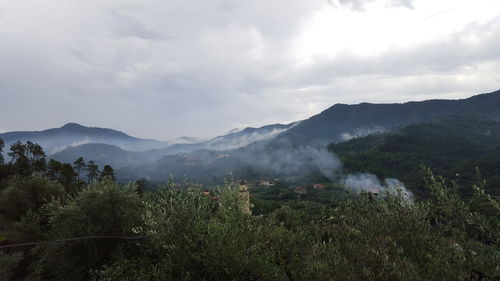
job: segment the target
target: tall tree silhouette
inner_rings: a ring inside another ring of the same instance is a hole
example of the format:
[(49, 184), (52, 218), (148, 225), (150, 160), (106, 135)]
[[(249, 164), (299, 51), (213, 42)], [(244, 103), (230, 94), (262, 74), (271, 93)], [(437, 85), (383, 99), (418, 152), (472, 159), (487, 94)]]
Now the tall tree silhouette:
[(24, 176), (28, 176), (32, 174), (32, 169), (31, 164), (27, 156), (28, 152), (27, 151), (27, 146), (22, 143), (22, 142), (18, 141), (11, 145), (10, 150), (8, 154), (11, 158), (10, 163), (8, 164), (12, 165), (18, 175)]
[(52, 159), (50, 159), (48, 163), (48, 167), (47, 172), (48, 177), (52, 180), (56, 180), (59, 178), (62, 168), (62, 163), (56, 160)]
[(115, 180), (115, 177), (113, 168), (109, 165), (105, 165), (101, 173), (100, 179), (107, 178), (114, 180)]
[(46, 155), (42, 147), (38, 144), (30, 142), (32, 141), (27, 141), (26, 146), (26, 156), (29, 160), (30, 163), (34, 171), (40, 173), (45, 172), (46, 168)]
[(88, 162), (86, 166), (87, 166), (87, 172), (88, 182), (89, 184), (97, 179), (99, 175), (99, 168), (92, 160)]
[(0, 164), (1, 166), (4, 162), (3, 151), (4, 146), (4, 142), (0, 137)]
[(83, 157), (79, 157), (79, 158), (75, 160), (74, 165), (74, 170), (75, 168), (77, 175), (79, 181), (81, 176), (81, 171), (85, 169), (86, 165)]

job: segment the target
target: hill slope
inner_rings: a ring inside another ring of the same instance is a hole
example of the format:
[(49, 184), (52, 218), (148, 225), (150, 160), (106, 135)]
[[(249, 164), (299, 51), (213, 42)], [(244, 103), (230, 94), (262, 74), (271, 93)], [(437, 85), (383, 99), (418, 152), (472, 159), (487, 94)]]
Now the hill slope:
[(374, 173), (380, 177), (395, 177), (406, 183), (409, 188), (414, 190), (422, 184), (419, 172), (421, 164), (430, 167), (435, 173), (456, 180), (458, 184), (466, 185), (476, 181), (475, 166), (479, 167), (482, 175), (487, 181), (487, 188), (496, 195), (500, 195), (500, 122), (480, 117), (467, 117), (454, 115), (441, 118), (426, 123), (410, 125), (392, 132), (379, 134), (358, 138), (342, 143), (330, 145), (329, 149), (340, 157), (344, 164), (345, 173), (361, 173), (365, 172)]
[(455, 114), (474, 115), (481, 114), (488, 118), (500, 120), (500, 91), (487, 94), (483, 94), (460, 100), (431, 100), (419, 102), (411, 102), (400, 104), (377, 104), (363, 103), (355, 105), (336, 104), (323, 112), (304, 121), (284, 133), (282, 137), (286, 137), (295, 142), (301, 143), (314, 141), (325, 144), (345, 141), (355, 136), (361, 136), (395, 129), (406, 125), (428, 121), (437, 117)]

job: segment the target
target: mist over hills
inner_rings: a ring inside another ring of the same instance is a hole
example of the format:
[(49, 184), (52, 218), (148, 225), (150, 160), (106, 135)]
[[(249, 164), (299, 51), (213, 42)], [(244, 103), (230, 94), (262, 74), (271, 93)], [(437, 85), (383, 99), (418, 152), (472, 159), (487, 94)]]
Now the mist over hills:
[(21, 131), (1, 133), (0, 138), (4, 140), (7, 146), (17, 141), (24, 142), (28, 140), (40, 144), (48, 154), (53, 154), (69, 147), (75, 147), (83, 144), (94, 143), (111, 144), (130, 151), (143, 151), (158, 148), (168, 147), (168, 143), (150, 139), (142, 139), (130, 136), (122, 132), (115, 130), (106, 128), (88, 127), (73, 123), (69, 123), (59, 128), (54, 128), (41, 131)]
[[(428, 167), (436, 173), (450, 179), (454, 179), (459, 186), (468, 186), (478, 183), (477, 167), (481, 178), (486, 180), (486, 187), (492, 195), (500, 195), (500, 146), (500, 122), (481, 116), (450, 115), (444, 117), (440, 117), (428, 122), (409, 125), (393, 131), (353, 139), (346, 142), (330, 145), (329, 149), (339, 157), (343, 163), (344, 173), (373, 173), (381, 178), (396, 177), (404, 182), (407, 187), (415, 191), (418, 186), (423, 186), (422, 175), (418, 172), (422, 164)], [(466, 193), (471, 193), (471, 189), (462, 191)]]
[(202, 149), (218, 151), (235, 149), (246, 146), (252, 143), (272, 138), (277, 135), (296, 125), (297, 122), (289, 124), (278, 124), (268, 125), (258, 128), (249, 127), (242, 130), (234, 131), (230, 132), (226, 135), (216, 137), (210, 140), (202, 141), (195, 138), (189, 138), (185, 137), (173, 140), (169, 143), (163, 142), (164, 148), (152, 149), (141, 151), (132, 151), (122, 147), (120, 142), (110, 139), (105, 143), (87, 143), (68, 147), (51, 155), (51, 157), (59, 161), (70, 162), (81, 156), (87, 159), (91, 159), (100, 165), (110, 164), (117, 168), (133, 165), (141, 165), (147, 163), (151, 163), (160, 159), (164, 156), (180, 153), (188, 153)]
[[(122, 175), (127, 175), (127, 179), (132, 180), (135, 174), (145, 175), (152, 180), (162, 180), (168, 175), (214, 183), (217, 177), (219, 182), (227, 177), (279, 177), (296, 181), (335, 179), (342, 173), (341, 162), (332, 154), (327, 151), (325, 144), (338, 143), (373, 135), (377, 136), (410, 126), (406, 130), (410, 130), (412, 125), (424, 123), (424, 129), (440, 119), (442, 137), (437, 147), (446, 147), (447, 142), (455, 143), (456, 139), (467, 138), (467, 131), (477, 127), (490, 126), (500, 119), (500, 91), (461, 100), (434, 100), (401, 104), (380, 104), (336, 105), (315, 116), (296, 124), (275, 137), (236, 149), (222, 152), (208, 151), (198, 151), (167, 156), (150, 165), (124, 169)], [(432, 163), (432, 157), (423, 162), (415, 162), (412, 172), (419, 171), (419, 164)], [(441, 162), (450, 160), (436, 153)], [(448, 153), (457, 153), (454, 158), (466, 156), (454, 151)], [(382, 173), (381, 177), (391, 177), (390, 173)], [(447, 125), (454, 134), (447, 135)], [(439, 134), (435, 132), (430, 138), (438, 138)], [(464, 126), (464, 133), (460, 134), (460, 126)], [(480, 145), (480, 142), (474, 142), (469, 145)], [(368, 143), (376, 140), (368, 137)], [(392, 176), (399, 175), (396, 171)], [(210, 180), (205, 176), (210, 174)], [(465, 144), (464, 149), (469, 149)]]
[[(446, 146), (447, 142), (456, 143), (458, 139), (477, 134), (471, 129), (492, 126), (489, 131), (494, 134), (494, 123), (500, 120), (500, 91), (459, 100), (432, 100), (399, 104), (376, 104), (364, 103), (353, 105), (337, 104), (322, 112), (305, 120), (288, 124), (276, 124), (255, 128), (232, 130), (228, 134), (203, 141), (187, 138), (179, 139), (178, 143), (139, 139), (111, 129), (90, 128), (75, 124), (68, 124), (60, 128), (36, 132), (15, 132), (0, 134), (7, 143), (17, 140), (29, 140), (41, 144), (55, 160), (70, 162), (81, 156), (102, 165), (109, 164), (116, 168), (118, 178), (123, 181), (134, 180), (143, 177), (155, 181), (167, 180), (170, 176), (215, 184), (231, 177), (260, 178), (264, 177), (281, 178), (300, 183), (304, 179), (321, 181), (338, 179), (339, 174), (343, 172), (341, 161), (326, 148), (330, 144), (341, 144), (339, 152), (348, 172), (370, 171), (370, 169), (352, 167), (343, 152), (348, 151), (347, 147), (355, 147), (348, 155), (359, 152), (366, 146), (370, 151), (378, 149), (376, 145), (391, 139), (392, 133), (399, 136), (420, 127), (422, 135), (428, 134), (430, 139), (439, 140), (437, 144), (429, 143), (425, 145)], [(475, 150), (467, 148), (474, 146), (484, 146), (483, 141), (491, 140), (496, 135), (491, 135), (482, 140), (463, 144), (463, 149), (470, 152)], [(429, 157), (423, 164), (449, 160), (438, 153), (434, 154), (429, 153)], [(382, 177), (392, 176), (387, 167), (385, 174), (374, 168), (373, 172)], [(412, 179), (396, 171), (394, 174), (411, 183)], [(457, 159), (466, 155), (453, 151), (448, 151)], [(415, 146), (426, 141), (414, 136)], [(401, 151), (391, 157), (398, 159), (405, 153)], [(384, 146), (397, 145), (397, 142), (390, 142)], [(364, 163), (357, 158), (357, 163)]]
[(500, 120), (500, 90), (491, 93), (478, 95), (466, 99), (454, 100), (430, 100), (419, 102), (411, 102), (400, 104), (376, 104), (364, 103), (353, 105), (337, 104), (297, 125), (286, 132), (282, 136), (299, 143), (307, 143), (313, 141), (324, 144), (342, 142), (352, 138), (390, 130), (406, 125), (428, 121), (440, 116), (455, 114), (470, 115), (483, 115), (488, 118)]

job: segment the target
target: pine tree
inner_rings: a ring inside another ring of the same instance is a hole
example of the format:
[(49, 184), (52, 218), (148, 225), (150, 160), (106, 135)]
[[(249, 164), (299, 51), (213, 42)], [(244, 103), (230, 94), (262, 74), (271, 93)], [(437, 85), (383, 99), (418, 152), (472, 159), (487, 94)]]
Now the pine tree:
[(86, 166), (87, 166), (87, 172), (88, 182), (89, 184), (96, 180), (98, 178), (99, 174), (99, 169), (97, 165), (92, 161), (89, 161)]
[(83, 157), (79, 157), (73, 164), (74, 164), (74, 169), (75, 169), (77, 174), (78, 180), (80, 180), (81, 172), (81, 171), (85, 169), (86, 165)]
[(105, 165), (101, 173), (100, 179), (108, 178), (113, 180), (114, 182), (115, 178), (114, 171), (112, 167), (109, 165)]
[(62, 167), (62, 163), (56, 160), (52, 159), (50, 159), (48, 163), (48, 167), (47, 174), (51, 180), (57, 180), (59, 177), (61, 173)]
[(4, 145), (4, 141), (0, 138), (0, 165), (3, 165), (4, 161), (3, 152)]

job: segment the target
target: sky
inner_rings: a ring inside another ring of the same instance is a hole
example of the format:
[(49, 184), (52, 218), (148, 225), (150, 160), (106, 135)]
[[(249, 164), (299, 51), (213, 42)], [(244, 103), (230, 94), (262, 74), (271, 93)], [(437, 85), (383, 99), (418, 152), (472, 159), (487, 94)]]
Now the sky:
[(219, 135), (234, 128), (298, 121), (319, 113), (336, 103), (388, 103), (434, 99), (457, 99), (500, 89), (500, 0), (173, 0), (1, 0), (0, 8), (0, 132), (19, 130), (42, 130), (73, 122), (88, 126), (113, 128), (138, 137), (166, 140), (182, 136), (206, 137)]

